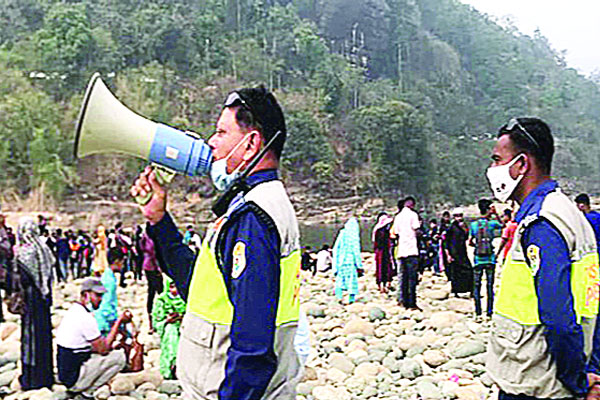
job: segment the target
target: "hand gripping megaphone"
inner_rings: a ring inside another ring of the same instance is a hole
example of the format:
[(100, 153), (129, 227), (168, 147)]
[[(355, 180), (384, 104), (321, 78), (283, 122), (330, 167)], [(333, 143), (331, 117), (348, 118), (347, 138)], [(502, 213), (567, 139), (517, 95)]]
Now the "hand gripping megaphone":
[[(191, 176), (202, 176), (209, 173), (212, 161), (212, 151), (205, 141), (193, 132), (183, 132), (163, 124), (154, 122), (135, 113), (120, 102), (110, 91), (100, 77), (99, 73), (95, 73), (88, 84), (77, 123), (74, 156), (78, 158), (100, 153), (118, 153), (131, 155), (148, 161), (154, 165), (159, 183), (164, 184), (169, 182), (176, 172)], [(144, 205), (150, 200), (152, 193), (135, 200)]]

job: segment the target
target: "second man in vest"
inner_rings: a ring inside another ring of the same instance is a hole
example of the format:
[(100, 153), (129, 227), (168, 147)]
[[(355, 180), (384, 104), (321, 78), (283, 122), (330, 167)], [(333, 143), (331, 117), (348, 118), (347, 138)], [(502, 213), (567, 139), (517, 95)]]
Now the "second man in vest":
[(515, 219), (518, 225), (514, 240), (503, 265), (501, 282), (494, 309), (494, 323), (488, 348), (487, 370), (491, 378), (500, 388), (499, 399), (560, 399), (585, 397), (598, 372), (598, 334), (594, 333), (598, 308), (598, 257), (593, 231), (571, 200), (561, 192), (556, 182), (550, 178), (551, 166), (554, 150), (553, 138), (548, 125), (536, 118), (520, 118), (512, 120), (500, 129), (487, 174), (494, 195), (502, 202), (512, 199), (521, 205)]

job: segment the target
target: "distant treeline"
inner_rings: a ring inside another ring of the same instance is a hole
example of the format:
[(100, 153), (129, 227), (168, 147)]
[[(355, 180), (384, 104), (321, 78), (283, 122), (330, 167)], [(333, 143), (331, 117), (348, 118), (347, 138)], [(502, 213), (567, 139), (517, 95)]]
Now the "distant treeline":
[[(0, 0), (0, 180), (24, 193), (43, 183), (58, 198), (78, 185), (96, 186), (96, 179), (116, 179), (112, 176), (82, 178), (81, 166), (72, 159), (74, 123), (86, 83), (92, 73), (99, 70), (120, 99), (135, 110), (155, 120), (208, 135), (225, 93), (238, 86), (263, 84), (275, 91), (285, 108), (289, 132), (284, 169), (288, 178), (335, 195), (362, 194), (415, 194), (429, 201), (462, 202), (487, 191), (484, 173), (496, 129), (514, 116), (536, 115), (549, 122), (557, 138), (556, 175), (569, 178), (570, 186), (599, 192), (600, 90), (597, 83), (566, 67), (563, 55), (553, 49), (539, 31), (532, 37), (520, 34), (513, 26), (502, 27), (492, 19), (455, 0), (93, 0), (71, 1), (45, 0)], [(98, 157), (97, 169), (131, 176), (140, 164)]]

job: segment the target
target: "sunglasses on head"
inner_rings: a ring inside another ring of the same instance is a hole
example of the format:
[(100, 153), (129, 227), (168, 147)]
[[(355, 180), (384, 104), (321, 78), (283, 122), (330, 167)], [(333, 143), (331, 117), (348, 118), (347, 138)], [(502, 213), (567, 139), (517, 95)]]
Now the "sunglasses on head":
[(517, 127), (522, 134), (522, 135), (533, 144), (535, 145), (538, 150), (541, 150), (541, 147), (536, 139), (522, 126), (516, 118), (512, 118), (505, 126), (502, 130), (509, 131), (513, 131)]
[(262, 123), (261, 119), (257, 115), (251, 105), (238, 93), (238, 92), (234, 91), (229, 94), (224, 103), (224, 107), (228, 108), (233, 106), (240, 105), (248, 110), (256, 120), (260, 123)]

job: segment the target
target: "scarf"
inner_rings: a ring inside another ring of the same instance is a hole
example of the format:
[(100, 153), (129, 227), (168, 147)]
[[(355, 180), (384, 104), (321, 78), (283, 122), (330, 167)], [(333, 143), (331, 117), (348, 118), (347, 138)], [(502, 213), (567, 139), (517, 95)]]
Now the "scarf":
[(334, 265), (338, 268), (346, 264), (352, 265), (358, 268), (362, 267), (361, 257), (360, 236), (360, 228), (356, 218), (352, 216), (346, 223), (338, 235), (334, 247)]
[(52, 267), (55, 263), (55, 259), (49, 248), (39, 239), (39, 229), (33, 218), (29, 217), (23, 217), (19, 222), (17, 235), (18, 245), (16, 255), (16, 261), (29, 275), (35, 285), (40, 291), (43, 297), (47, 298), (51, 291), (52, 277)]
[(174, 297), (171, 294), (169, 288), (172, 281), (167, 275), (164, 279), (163, 292), (157, 297), (166, 305), (175, 312), (182, 313), (186, 312), (186, 304), (184, 300), (178, 295)]
[(377, 231), (388, 224), (389, 223), (393, 221), (393, 218), (387, 215), (384, 215), (380, 216), (372, 232), (372, 241), (375, 242), (376, 234)]

